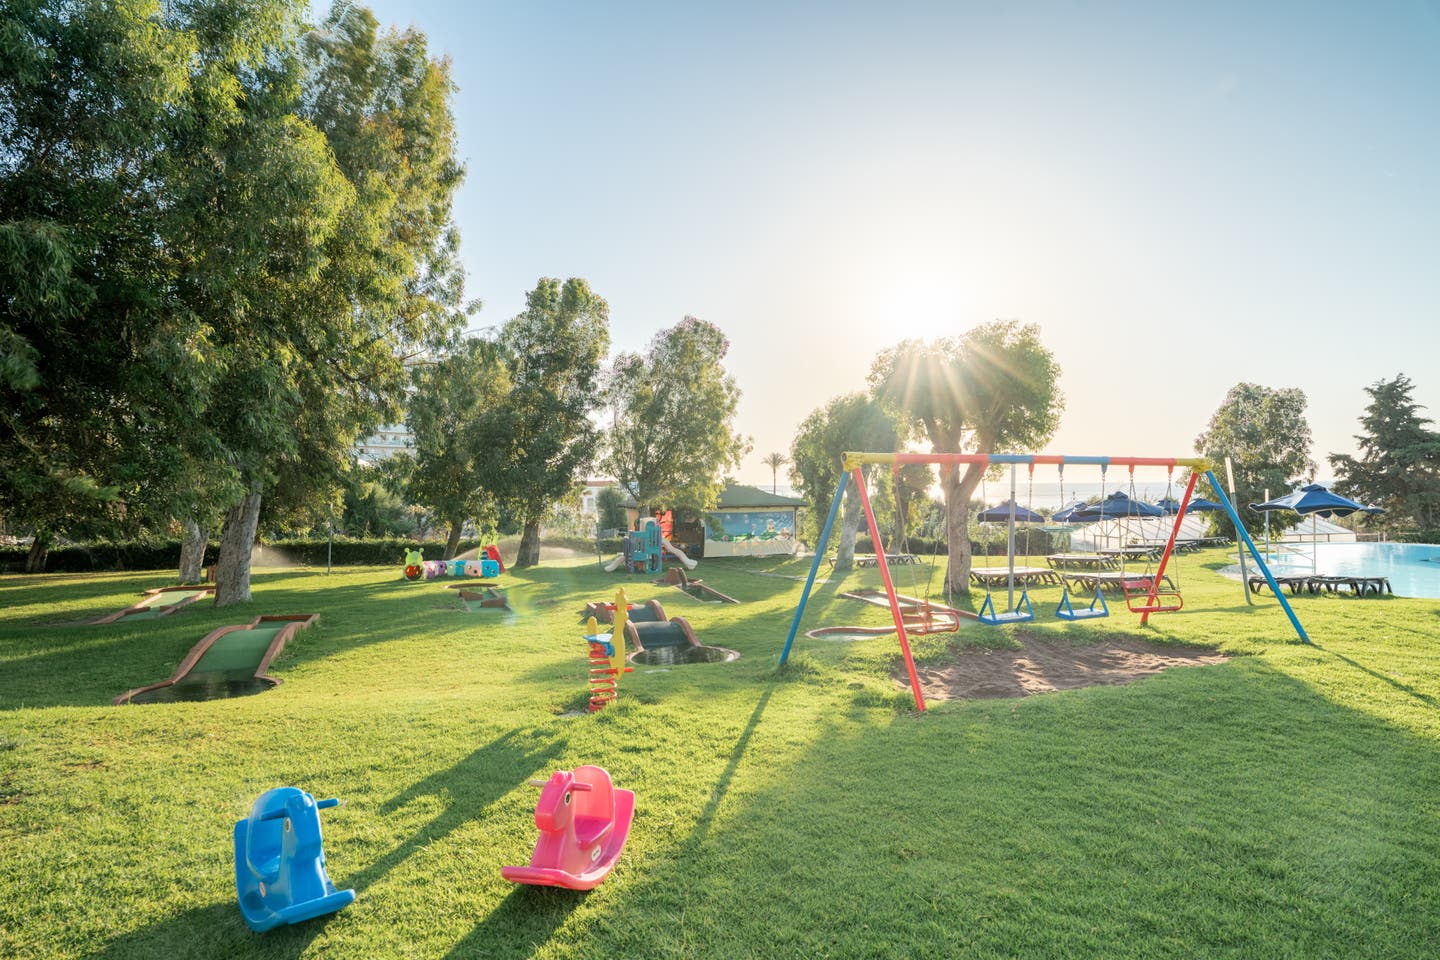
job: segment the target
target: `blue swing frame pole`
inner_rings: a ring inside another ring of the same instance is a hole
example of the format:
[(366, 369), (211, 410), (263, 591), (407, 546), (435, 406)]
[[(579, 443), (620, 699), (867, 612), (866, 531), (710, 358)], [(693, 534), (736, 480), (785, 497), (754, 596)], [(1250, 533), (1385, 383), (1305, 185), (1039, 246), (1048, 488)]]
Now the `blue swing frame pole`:
[(842, 469), (837, 490), (816, 547), (813, 562), (803, 589), (779, 662), (783, 667), (786, 663), (795, 638), (822, 559), (825, 555), (828, 545), (828, 540), (839, 510), (849, 476), (849, 472)]
[[(1268, 566), (1256, 548), (1254, 543), (1239, 518), (1235, 508), (1227, 497), (1218, 479), (1212, 470), (1207, 470), (1205, 475), (1231, 520), (1244, 548), (1248, 550), (1265, 578), (1272, 593), (1277, 599), (1296, 631), (1301, 641), (1307, 644), (1313, 643), (1307, 634), (1274, 578)], [(1248, 592), (1248, 583), (1244, 587)]]

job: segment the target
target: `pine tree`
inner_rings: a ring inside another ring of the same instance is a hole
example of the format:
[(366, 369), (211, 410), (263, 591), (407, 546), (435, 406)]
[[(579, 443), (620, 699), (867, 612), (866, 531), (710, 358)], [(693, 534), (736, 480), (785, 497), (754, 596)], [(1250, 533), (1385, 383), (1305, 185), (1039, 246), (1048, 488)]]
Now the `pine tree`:
[(1345, 454), (1332, 454), (1328, 458), (1337, 476), (1336, 490), (1343, 494), (1386, 509), (1385, 526), (1393, 527), (1413, 524), (1432, 529), (1440, 525), (1440, 433), (1428, 427), (1433, 421), (1419, 414), (1424, 408), (1412, 400), (1413, 382), (1402, 373), (1391, 380), (1381, 380), (1365, 389), (1372, 399), (1360, 421), (1364, 433), (1355, 436), (1361, 452), (1359, 459)]

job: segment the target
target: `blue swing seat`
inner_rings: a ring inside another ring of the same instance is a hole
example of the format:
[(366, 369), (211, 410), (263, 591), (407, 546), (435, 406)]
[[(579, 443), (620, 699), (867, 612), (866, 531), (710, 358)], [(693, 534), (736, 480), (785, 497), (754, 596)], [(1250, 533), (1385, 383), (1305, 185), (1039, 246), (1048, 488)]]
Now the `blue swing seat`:
[(293, 924), (342, 909), (356, 898), (354, 889), (337, 890), (326, 873), (318, 810), (338, 805), (338, 798), (317, 801), (312, 795), (293, 786), (269, 790), (257, 799), (247, 818), (237, 821), (234, 830), (236, 883), (240, 910), (248, 926), (260, 933), (284, 924)]
[(1013, 609), (1005, 612), (996, 612), (993, 600), (993, 595), (988, 592), (977, 617), (980, 623), (988, 625), (1001, 625), (1033, 621), (1035, 617), (1034, 610), (1028, 595), (1028, 590), (1023, 590), (1019, 601)]
[(1097, 589), (1096, 594), (1088, 607), (1078, 608), (1073, 607), (1067, 587), (1062, 594), (1061, 600), (1055, 611), (1055, 616), (1059, 619), (1071, 621), (1109, 617), (1108, 605), (1101, 590)]

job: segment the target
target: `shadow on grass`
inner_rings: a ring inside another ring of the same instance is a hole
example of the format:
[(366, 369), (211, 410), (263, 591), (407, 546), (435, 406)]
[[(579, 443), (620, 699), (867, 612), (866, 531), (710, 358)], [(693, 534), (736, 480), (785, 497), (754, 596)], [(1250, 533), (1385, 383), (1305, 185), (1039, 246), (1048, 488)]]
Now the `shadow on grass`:
[(1315, 648), (1337, 658), (1353, 668), (1388, 684), (1397, 690), (1413, 698), (1431, 708), (1440, 708), (1440, 700), (1386, 674), (1365, 665), (1345, 655), (1315, 643)]
[(232, 900), (190, 910), (170, 919), (126, 934), (96, 953), (86, 955), (88, 960), (145, 960), (158, 957), (173, 958), (191, 957), (208, 958), (247, 954), (260, 949), (262, 936), (264, 957), (289, 959), (301, 957), (337, 914), (329, 914), (300, 924), (283, 926), (262, 934), (254, 933), (245, 925), (236, 902)]

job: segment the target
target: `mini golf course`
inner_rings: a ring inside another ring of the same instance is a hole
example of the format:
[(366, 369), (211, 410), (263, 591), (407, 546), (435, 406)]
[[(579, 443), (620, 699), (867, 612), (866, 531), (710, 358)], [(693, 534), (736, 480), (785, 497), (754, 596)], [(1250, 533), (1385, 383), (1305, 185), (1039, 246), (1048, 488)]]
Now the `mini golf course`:
[(172, 676), (166, 680), (129, 691), (112, 701), (117, 705), (211, 700), (259, 693), (279, 685), (282, 680), (266, 675), (269, 664), (296, 632), (313, 624), (319, 614), (260, 616), (249, 623), (221, 627), (207, 635), (188, 653)]
[(163, 587), (146, 591), (144, 601), (89, 622), (94, 625), (98, 625), (154, 619), (171, 615), (204, 598), (213, 596), (216, 587), (192, 585)]

